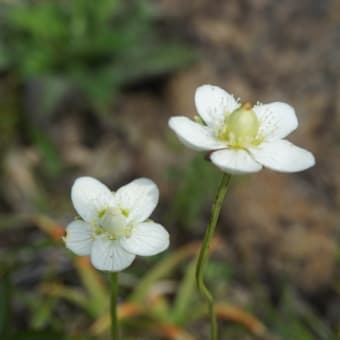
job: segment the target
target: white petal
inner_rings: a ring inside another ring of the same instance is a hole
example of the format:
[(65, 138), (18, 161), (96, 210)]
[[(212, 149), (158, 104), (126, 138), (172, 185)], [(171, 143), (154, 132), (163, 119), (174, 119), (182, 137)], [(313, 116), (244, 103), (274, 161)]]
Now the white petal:
[(315, 164), (315, 159), (312, 153), (306, 150), (296, 146), (288, 141), (284, 140), (277, 140), (279, 141), (268, 142), (264, 142), (259, 146), (255, 148), (251, 148), (250, 151), (254, 158), (259, 162), (270, 169), (282, 172), (295, 172), (304, 170), (311, 167)]
[(216, 86), (208, 85), (204, 85), (197, 88), (195, 95), (195, 102), (196, 108), (199, 114), (206, 123), (206, 124), (215, 128), (215, 127), (223, 122), (225, 113), (230, 113), (237, 109), (240, 105), (231, 94), (220, 88)]
[(281, 139), (285, 137), (297, 128), (298, 123), (294, 108), (289, 105), (285, 103), (279, 102), (275, 102), (268, 104), (262, 104), (256, 105), (253, 109), (257, 116), (260, 122), (260, 129), (259, 134), (264, 137), (266, 141), (271, 141)]
[(226, 149), (224, 150), (220, 150), (212, 153), (210, 157), (211, 161), (219, 168), (223, 171), (232, 174), (242, 174), (258, 172), (262, 169), (262, 166), (251, 157), (245, 150), (239, 149), (235, 150), (231, 149)]
[(142, 222), (146, 220), (151, 214), (157, 205), (159, 198), (159, 191), (157, 186), (154, 182), (149, 179), (145, 178), (140, 178), (133, 181), (117, 190), (115, 197), (118, 205), (127, 215), (128, 219), (128, 223), (135, 222)]
[(183, 144), (194, 150), (201, 151), (214, 150), (225, 147), (226, 143), (219, 141), (215, 136), (214, 130), (211, 128), (192, 121), (188, 118), (183, 116), (178, 116), (170, 118), (169, 122), (169, 126), (176, 134)]
[(140, 223), (134, 227), (130, 237), (121, 239), (121, 243), (124, 248), (128, 251), (134, 254), (142, 256), (149, 256), (157, 254), (165, 250), (169, 247), (169, 234), (164, 227), (159, 224), (149, 221), (150, 222)]
[(64, 239), (66, 247), (76, 254), (82, 256), (89, 255), (91, 251), (91, 247), (93, 242), (92, 231), (91, 227), (89, 224), (79, 220), (71, 222), (66, 229), (66, 235)]
[(103, 238), (99, 238), (94, 241), (91, 252), (91, 261), (94, 267), (100, 270), (107, 271), (114, 271), (112, 272), (120, 271), (128, 267), (132, 263), (136, 256), (128, 252), (122, 248), (118, 240), (111, 240)]
[(103, 210), (112, 205), (113, 199), (113, 195), (111, 191), (102, 183), (94, 178), (90, 177), (79, 177), (74, 183), (71, 190), (71, 197), (74, 207), (79, 215), (87, 222), (92, 222), (98, 218), (98, 213)]

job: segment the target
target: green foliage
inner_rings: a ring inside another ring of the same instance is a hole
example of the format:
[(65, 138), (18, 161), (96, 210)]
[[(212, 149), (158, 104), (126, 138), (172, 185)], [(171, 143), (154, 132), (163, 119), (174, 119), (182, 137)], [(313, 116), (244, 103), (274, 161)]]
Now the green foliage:
[[(0, 275), (0, 338), (9, 339), (104, 339), (108, 333), (110, 324), (108, 300), (109, 286), (104, 274), (95, 270), (87, 259), (73, 256), (68, 252), (75, 271), (78, 275), (69, 281), (63, 281), (59, 275), (53, 275), (49, 279), (43, 278), (41, 282), (32, 289), (11, 285), (8, 276)], [(196, 257), (200, 246), (194, 242), (167, 253), (152, 266), (147, 265), (148, 269), (142, 276), (135, 266), (120, 275), (120, 307), (126, 314), (122, 318), (122, 328), (125, 339), (141, 338), (140, 334), (145, 334), (145, 339), (153, 338), (155, 329), (167, 339), (167, 330), (174, 329), (185, 339), (189, 328), (193, 334), (200, 334), (207, 322), (207, 308), (197, 291), (194, 279)], [(274, 305), (270, 297), (255, 291), (245, 308), (260, 314), (270, 330), (267, 337), (260, 337), (266, 329), (264, 325), (244, 310), (245, 306), (234, 305), (226, 296), (235, 274), (231, 268), (222, 263), (211, 261), (207, 269), (207, 280), (213, 289), (219, 311), (221, 338), (240, 339), (251, 339), (256, 338), (271, 339), (275, 338), (301, 340), (334, 340), (338, 338), (335, 332), (317, 312), (302, 299), (293, 287), (285, 286), (280, 294), (279, 303)], [(13, 252), (13, 256), (31, 258), (37, 253), (37, 249), (47, 249), (47, 247), (64, 247), (61, 242), (51, 240), (45, 244), (26, 246), (25, 251)], [(27, 324), (19, 330), (12, 327), (20, 324), (20, 320), (10, 320), (10, 299), (12, 295), (14, 302), (13, 306), (20, 305), (27, 315)], [(48, 226), (46, 220), (41, 217), (38, 227), (54, 236), (51, 228), (61, 228), (57, 225)], [(22, 264), (18, 263), (13, 268), (13, 276), (28, 264), (26, 259)], [(8, 219), (4, 224), (8, 230), (13, 229)], [(4, 325), (12, 326), (4, 331)], [(2, 268), (0, 274), (8, 272)]]
[(267, 307), (269, 312), (268, 319), (271, 323), (271, 328), (284, 339), (309, 340), (319, 339), (324, 340), (335, 340), (337, 337), (329, 327), (312, 309), (308, 304), (304, 303), (295, 291), (291, 287), (287, 286), (283, 290), (280, 303), (278, 307)]
[(171, 173), (171, 176), (174, 182), (178, 183), (177, 189), (169, 211), (170, 222), (173, 223), (179, 222), (184, 225), (191, 226), (195, 220), (196, 220), (206, 212), (204, 208), (208, 202), (212, 200), (218, 184), (220, 177), (219, 171), (203, 158), (201, 154), (191, 161), (191, 163), (184, 168)]
[(45, 80), (56, 78), (62, 79), (66, 87), (71, 85), (86, 93), (90, 102), (98, 108), (102, 107), (121, 86), (147, 76), (155, 75), (170, 71), (184, 65), (192, 60), (192, 53), (181, 45), (160, 37), (155, 24), (155, 18), (147, 2), (139, 1), (105, 0), (98, 1), (80, 0), (67, 1), (39, 0), (34, 2), (28, 1), (19, 2), (9, 5), (2, 5), (4, 16), (0, 20), (0, 68), (15, 70), (24, 80), (34, 77), (45, 77)]
[(210, 261), (208, 267), (207, 265), (206, 274), (207, 280), (211, 281), (212, 282), (225, 282), (229, 281), (232, 277), (233, 275), (233, 271), (231, 267), (226, 263), (222, 263), (214, 261)]
[(174, 301), (174, 305), (171, 317), (174, 323), (181, 325), (185, 324), (187, 320), (187, 315), (189, 315), (192, 307), (192, 301), (196, 293), (195, 271), (196, 267), (196, 260), (193, 260), (188, 266), (188, 268), (184, 274), (183, 273), (183, 278), (178, 287), (176, 296)]

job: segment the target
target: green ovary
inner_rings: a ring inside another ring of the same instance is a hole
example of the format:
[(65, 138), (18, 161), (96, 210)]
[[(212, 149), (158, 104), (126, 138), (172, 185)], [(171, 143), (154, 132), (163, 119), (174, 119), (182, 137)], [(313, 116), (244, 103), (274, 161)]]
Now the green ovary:
[(218, 139), (228, 142), (229, 145), (235, 148), (244, 148), (253, 145), (257, 145), (261, 143), (262, 139), (258, 134), (260, 126), (260, 123), (255, 113), (251, 108), (250, 104), (245, 104), (239, 108), (235, 110), (230, 114), (226, 115), (223, 126), (218, 132)]
[(105, 236), (107, 239), (114, 240), (120, 239), (126, 237), (130, 237), (133, 227), (133, 226), (128, 224), (126, 218), (127, 213), (116, 208), (108, 208), (98, 212), (99, 221), (93, 227), (94, 237), (99, 236)]

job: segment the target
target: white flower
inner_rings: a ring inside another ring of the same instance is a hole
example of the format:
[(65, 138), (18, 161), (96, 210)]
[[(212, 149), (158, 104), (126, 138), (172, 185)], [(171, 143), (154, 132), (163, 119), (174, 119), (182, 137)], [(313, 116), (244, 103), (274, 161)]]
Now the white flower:
[(90, 255), (93, 266), (100, 270), (111, 271), (121, 271), (130, 265), (137, 255), (148, 256), (157, 254), (167, 249), (169, 245), (169, 235), (163, 226), (148, 219), (158, 203), (159, 192), (155, 183), (146, 178), (139, 178), (122, 187), (115, 193), (111, 192), (104, 184), (91, 177), (80, 177), (74, 183), (71, 192), (71, 198), (76, 211), (83, 220), (75, 220), (67, 226), (65, 239), (66, 247), (78, 255)]
[(249, 103), (242, 105), (231, 95), (219, 87), (208, 85), (204, 85), (197, 88), (195, 96), (196, 108), (199, 114), (195, 122), (183, 116), (172, 117), (169, 121), (169, 126), (183, 143), (194, 150), (203, 151), (212, 151), (210, 158), (213, 163), (223, 171), (233, 174), (240, 174), (258, 172), (264, 166), (273, 170), (284, 172), (294, 172), (301, 171), (313, 166), (315, 162), (313, 154), (306, 150), (296, 146), (283, 138), (296, 129), (298, 124), (294, 109), (286, 103), (276, 102), (265, 104), (258, 104), (252, 107)]

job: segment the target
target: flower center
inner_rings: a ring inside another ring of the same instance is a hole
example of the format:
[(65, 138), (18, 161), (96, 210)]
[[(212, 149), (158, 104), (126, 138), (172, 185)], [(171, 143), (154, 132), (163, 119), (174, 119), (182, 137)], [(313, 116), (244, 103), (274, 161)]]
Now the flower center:
[(243, 148), (252, 145), (257, 145), (261, 143), (261, 138), (258, 134), (260, 126), (259, 121), (255, 113), (252, 109), (252, 106), (248, 103), (246, 103), (231, 113), (227, 113), (225, 116), (224, 123), (223, 127), (218, 131), (217, 137), (221, 140), (228, 142), (229, 145), (235, 148)]
[(94, 227), (94, 231), (95, 235), (102, 235), (109, 239), (114, 240), (120, 239), (124, 237), (130, 237), (133, 227), (127, 223), (127, 217), (126, 211), (122, 211), (121, 209), (117, 208), (108, 208), (98, 213), (99, 220), (98, 224)]

